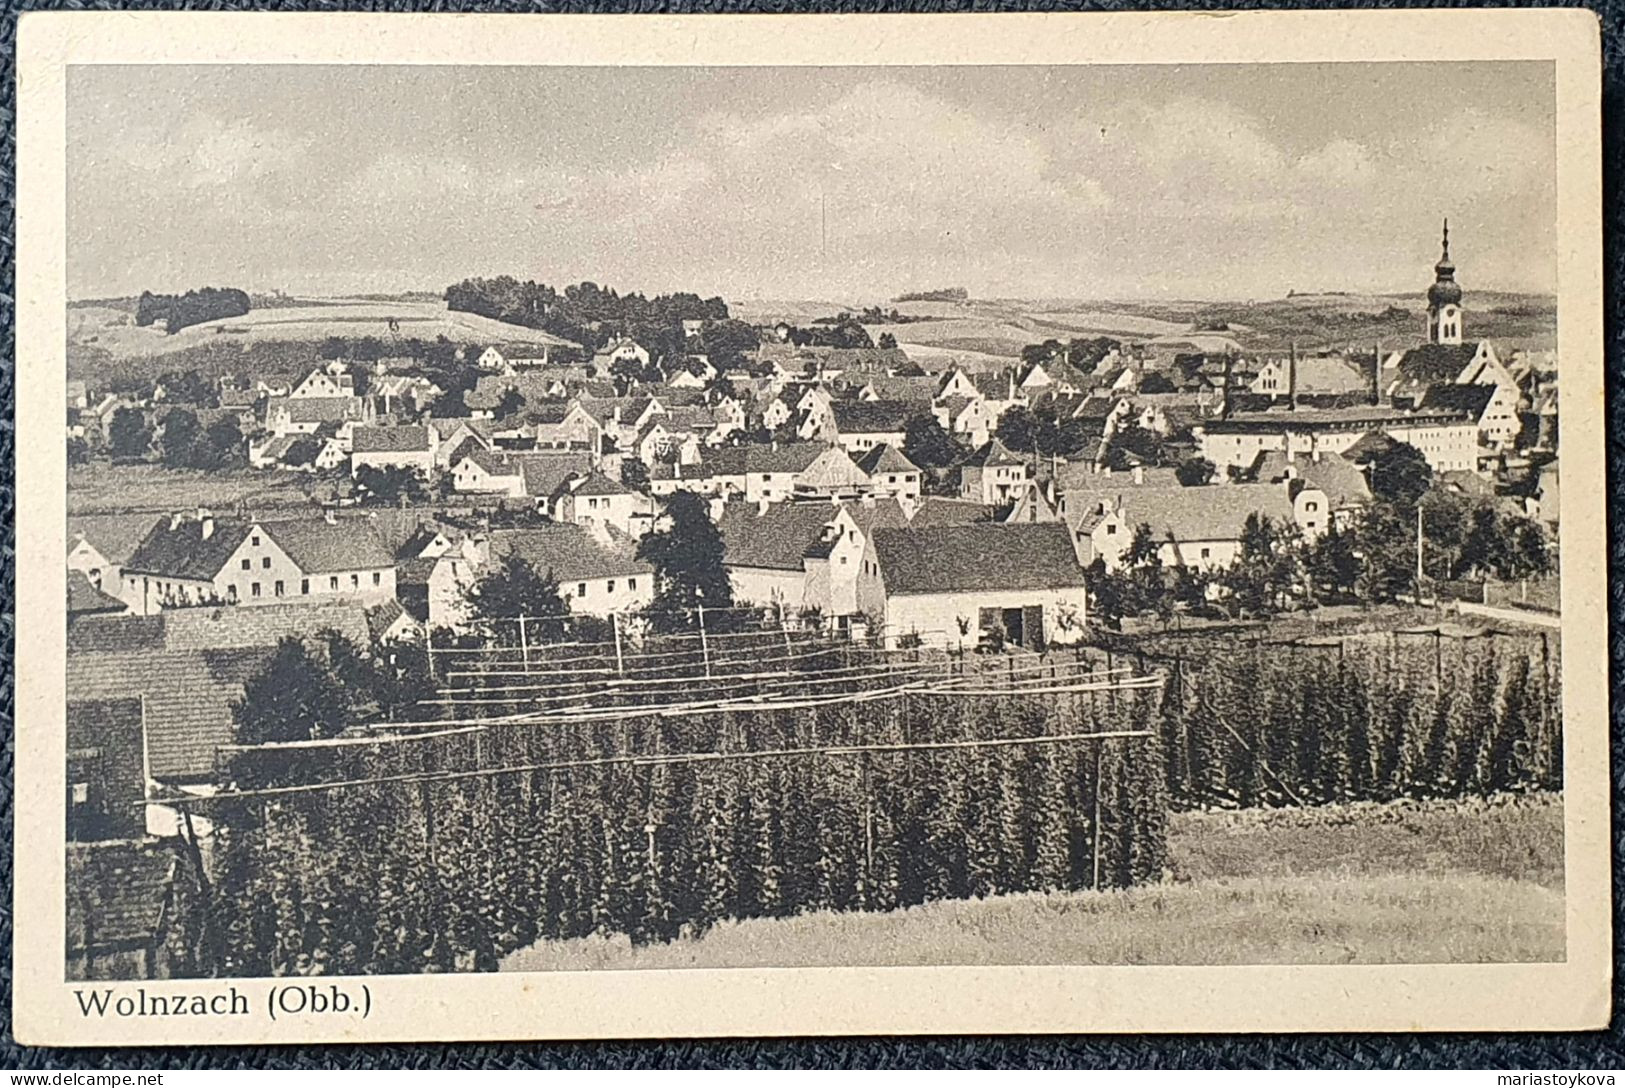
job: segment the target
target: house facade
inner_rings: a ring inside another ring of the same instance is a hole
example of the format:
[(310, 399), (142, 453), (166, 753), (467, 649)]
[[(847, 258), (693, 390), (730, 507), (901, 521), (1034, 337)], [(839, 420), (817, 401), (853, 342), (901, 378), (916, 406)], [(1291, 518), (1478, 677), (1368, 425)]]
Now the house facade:
[(1071, 643), (1083, 638), (1087, 612), (1085, 576), (1067, 527), (1058, 523), (1020, 524), (983, 523), (928, 529), (876, 529), (871, 535), (874, 553), (874, 582), (860, 587), (860, 610), (880, 619), (881, 635), (889, 647), (907, 639), (933, 646), (972, 648), (990, 639), (1027, 647)]
[(123, 568), (119, 596), (137, 614), (148, 615), (170, 608), (209, 604), (243, 604), (288, 603), (290, 599), (330, 599), (335, 597), (373, 603), (395, 596), (394, 559), (365, 524), (318, 519), (245, 521), (218, 519), (204, 510), (194, 517), (178, 515), (156, 524)]

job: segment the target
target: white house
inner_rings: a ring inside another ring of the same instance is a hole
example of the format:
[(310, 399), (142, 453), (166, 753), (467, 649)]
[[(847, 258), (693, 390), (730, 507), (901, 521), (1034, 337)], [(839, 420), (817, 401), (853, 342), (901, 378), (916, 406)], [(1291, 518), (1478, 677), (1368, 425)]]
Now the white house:
[(486, 539), (475, 543), (473, 557), (454, 552), (437, 560), (429, 579), (429, 625), (465, 629), (469, 621), (468, 590), (488, 571), (511, 556), (523, 560), (540, 573), (557, 581), (561, 596), (572, 612), (606, 617), (613, 613), (630, 614), (646, 607), (654, 598), (654, 574), (651, 565), (635, 558), (630, 540), (600, 536), (576, 524), (492, 531)]
[(369, 604), (395, 597), (395, 562), (368, 523), (357, 519), (340, 522), (318, 518), (265, 520), (217, 519), (205, 510), (195, 516), (177, 515), (157, 523), (123, 566), (120, 596), (137, 614), (151, 614), (169, 607), (215, 603), (247, 605), (292, 599), (341, 597)]
[(377, 469), (406, 468), (426, 477), (434, 470), (437, 445), (437, 434), (434, 428), (421, 425), (402, 425), (398, 426), (357, 426), (352, 432), (350, 462), (353, 477), (364, 466)]
[(960, 499), (992, 506), (996, 506), (1019, 499), (1031, 487), (1032, 467), (1029, 462), (1013, 453), (997, 439), (992, 438), (968, 458), (961, 467)]
[(887, 645), (913, 638), (926, 645), (970, 648), (991, 637), (1001, 637), (1005, 643), (1030, 647), (1081, 640), (1087, 613), (1085, 577), (1068, 530), (1060, 523), (1014, 524), (983, 523), (927, 529), (875, 529), (871, 534), (874, 569), (859, 580), (860, 611), (878, 619)]
[(288, 395), (295, 399), (353, 397), (355, 393), (353, 376), (346, 372), (335, 373), (318, 368), (310, 372)]
[(896, 445), (882, 444), (870, 449), (857, 460), (858, 467), (867, 474), (872, 491), (878, 497), (895, 498), (908, 504), (920, 499), (922, 484), (922, 470), (906, 457)]
[(553, 497), (550, 508), (552, 517), (557, 521), (588, 527), (607, 526), (635, 540), (647, 534), (652, 526), (654, 510), (651, 498), (597, 471), (585, 474), (572, 474)]

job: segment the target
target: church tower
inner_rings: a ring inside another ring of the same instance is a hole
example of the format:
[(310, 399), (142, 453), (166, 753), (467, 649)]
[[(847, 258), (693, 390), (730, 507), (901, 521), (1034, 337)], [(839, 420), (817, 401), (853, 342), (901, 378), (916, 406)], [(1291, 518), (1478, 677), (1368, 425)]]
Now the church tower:
[(1435, 267), (1436, 279), (1427, 292), (1427, 338), (1430, 343), (1456, 345), (1462, 342), (1461, 288), (1454, 280), (1455, 267), (1450, 259), (1448, 222), (1447, 218), (1444, 222), (1442, 257)]

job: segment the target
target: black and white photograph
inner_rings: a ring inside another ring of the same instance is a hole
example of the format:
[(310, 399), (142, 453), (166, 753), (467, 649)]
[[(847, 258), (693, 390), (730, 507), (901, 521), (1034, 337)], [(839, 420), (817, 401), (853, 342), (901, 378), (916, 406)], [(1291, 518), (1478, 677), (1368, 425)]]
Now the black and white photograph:
[[(205, 980), (309, 981), (298, 1000), (361, 1010), (383, 976), (695, 973), (734, 969), (1564, 964), (1571, 957), (1564, 692), (1603, 678), (1564, 672), (1576, 631), (1565, 567), (1602, 561), (1564, 548), (1560, 401), (1600, 380), (1601, 360), (1559, 345), (1571, 303), (1560, 291), (1558, 65), (1551, 59), (1211, 63), (783, 64), (734, 64), (133, 63), (68, 65), (63, 79), (65, 282), (65, 624), (60, 823), (60, 972), (82, 1023), (169, 1012)], [(1600, 522), (1588, 461), (1569, 502)]]

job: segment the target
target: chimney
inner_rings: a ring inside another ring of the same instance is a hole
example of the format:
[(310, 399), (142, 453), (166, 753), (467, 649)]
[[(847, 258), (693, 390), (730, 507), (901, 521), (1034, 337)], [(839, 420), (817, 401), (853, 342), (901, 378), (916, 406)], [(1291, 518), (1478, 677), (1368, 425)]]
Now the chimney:
[(1290, 343), (1287, 381), (1288, 387), (1288, 410), (1295, 411), (1298, 405), (1297, 374), (1297, 358), (1296, 341), (1294, 340)]
[(1233, 354), (1226, 352), (1222, 381), (1220, 418), (1225, 420), (1229, 417), (1231, 409), (1231, 387), (1234, 358)]
[(327, 524), (332, 525), (336, 524), (336, 516), (333, 508), (329, 507), (324, 510), (323, 519)]
[(1374, 343), (1371, 377), (1370, 402), (1372, 406), (1379, 406), (1381, 402), (1382, 347), (1380, 340)]
[(199, 509), (199, 519), (201, 540), (207, 540), (211, 538), (215, 529), (215, 520), (211, 513), (206, 510)]
[(1132, 477), (1135, 484), (1139, 485), (1144, 483), (1144, 467), (1141, 465), (1135, 465), (1132, 470)]

